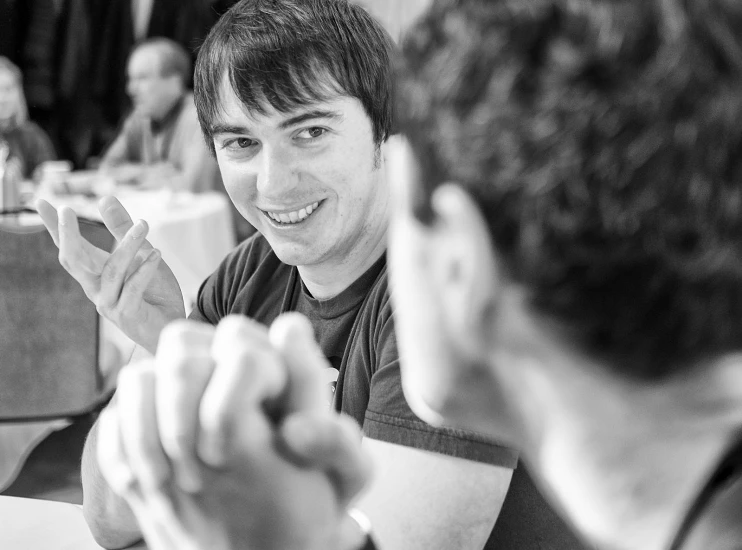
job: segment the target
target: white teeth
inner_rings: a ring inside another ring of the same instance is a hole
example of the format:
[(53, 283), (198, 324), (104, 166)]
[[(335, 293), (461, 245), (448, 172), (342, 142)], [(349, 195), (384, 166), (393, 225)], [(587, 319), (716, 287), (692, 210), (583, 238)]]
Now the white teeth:
[(288, 224), (293, 224), (304, 220), (312, 214), (319, 206), (319, 202), (316, 202), (311, 205), (305, 207), (297, 211), (285, 213), (279, 213), (264, 211), (270, 218), (279, 223)]

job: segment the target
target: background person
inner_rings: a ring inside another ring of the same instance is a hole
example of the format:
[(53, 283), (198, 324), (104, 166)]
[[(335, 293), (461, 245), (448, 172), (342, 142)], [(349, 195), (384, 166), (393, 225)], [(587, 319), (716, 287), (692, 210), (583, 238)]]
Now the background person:
[(56, 158), (53, 146), (48, 136), (38, 125), (28, 119), (28, 110), (23, 93), (21, 72), (16, 65), (4, 57), (0, 57), (0, 144), (5, 144), (8, 149), (8, 166), (6, 170), (14, 172), (11, 176), (15, 181), (32, 177), (35, 170), (44, 162)]
[(127, 91), (133, 102), (133, 112), (127, 117), (119, 134), (103, 156), (100, 169), (112, 175), (120, 182), (141, 184), (146, 187), (164, 187), (195, 192), (218, 189), (221, 185), (217, 166), (201, 137), (193, 96), (189, 89), (192, 74), (191, 55), (179, 44), (167, 38), (150, 38), (137, 45), (131, 53), (127, 66)]

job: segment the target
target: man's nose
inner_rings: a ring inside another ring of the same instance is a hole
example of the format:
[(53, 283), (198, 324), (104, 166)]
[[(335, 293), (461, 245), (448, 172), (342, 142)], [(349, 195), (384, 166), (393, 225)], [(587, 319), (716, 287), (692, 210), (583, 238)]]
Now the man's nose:
[(297, 185), (298, 179), (291, 153), (286, 148), (280, 147), (264, 147), (261, 162), (260, 172), (257, 179), (257, 187), (259, 194), (268, 199), (273, 199), (280, 200)]

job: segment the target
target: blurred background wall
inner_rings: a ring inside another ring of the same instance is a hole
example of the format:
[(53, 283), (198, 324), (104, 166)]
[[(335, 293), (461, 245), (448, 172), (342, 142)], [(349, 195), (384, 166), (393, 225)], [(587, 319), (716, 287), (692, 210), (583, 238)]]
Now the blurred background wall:
[(404, 31), (413, 23), (415, 19), (421, 15), (432, 2), (432, 0), (356, 0), (357, 3), (363, 6), (373, 15), (383, 23), (386, 28), (395, 40), (399, 40)]

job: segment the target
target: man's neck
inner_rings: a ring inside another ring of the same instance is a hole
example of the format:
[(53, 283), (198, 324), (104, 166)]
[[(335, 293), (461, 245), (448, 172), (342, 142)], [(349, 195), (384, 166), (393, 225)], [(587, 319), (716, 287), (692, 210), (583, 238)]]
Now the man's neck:
[(320, 300), (326, 300), (338, 295), (364, 274), (386, 251), (386, 230), (382, 234), (366, 241), (365, 245), (345, 256), (338, 262), (327, 262), (312, 266), (298, 266), (298, 270), (302, 280), (313, 297)]
[(526, 423), (538, 427), (530, 433), (541, 434), (523, 444), (523, 453), (534, 466), (534, 471), (543, 473), (541, 483), (580, 530), (599, 546), (624, 550), (659, 550), (667, 548), (697, 495), (705, 485), (742, 425), (742, 373), (738, 363), (728, 368), (721, 365), (685, 379), (651, 386), (633, 382), (618, 382), (605, 372), (576, 367), (565, 362), (556, 366), (553, 360), (547, 368), (525, 366), (518, 381), (512, 379), (513, 391), (523, 391), (522, 398), (538, 404), (527, 411)]

